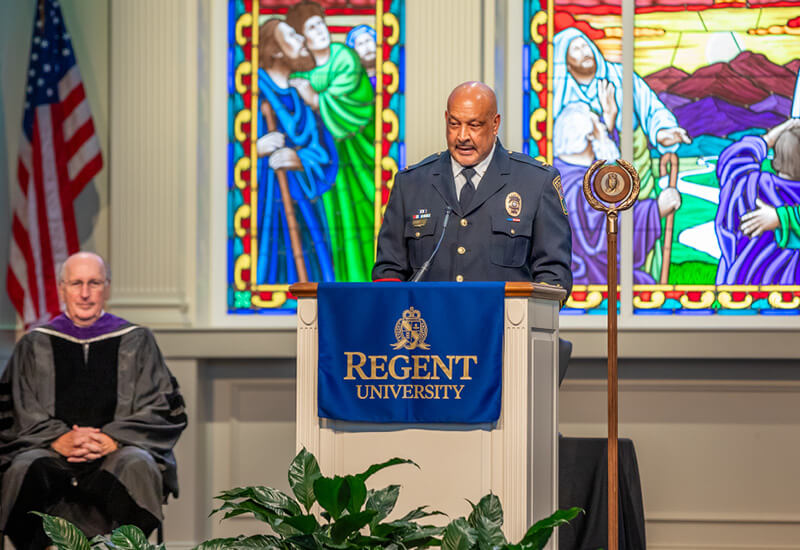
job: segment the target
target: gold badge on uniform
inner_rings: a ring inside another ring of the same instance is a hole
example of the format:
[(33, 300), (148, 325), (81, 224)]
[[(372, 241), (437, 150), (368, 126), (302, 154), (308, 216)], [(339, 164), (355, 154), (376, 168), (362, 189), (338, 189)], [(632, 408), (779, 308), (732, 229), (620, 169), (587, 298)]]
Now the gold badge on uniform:
[(513, 217), (519, 216), (521, 212), (522, 204), (521, 196), (516, 192), (511, 192), (506, 196), (505, 203), (505, 207), (508, 214)]

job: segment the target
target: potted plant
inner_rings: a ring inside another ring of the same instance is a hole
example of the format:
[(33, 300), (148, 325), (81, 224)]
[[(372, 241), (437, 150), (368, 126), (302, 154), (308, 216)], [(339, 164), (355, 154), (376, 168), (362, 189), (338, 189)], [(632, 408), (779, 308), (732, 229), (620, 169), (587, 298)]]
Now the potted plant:
[[(258, 486), (241, 487), (224, 491), (215, 498), (223, 503), (210, 514), (222, 514), (224, 519), (249, 514), (271, 526), (272, 534), (212, 539), (199, 545), (196, 550), (237, 549), (314, 550), (352, 550), (369, 549), (408, 550), (439, 546), (444, 550), (540, 550), (545, 546), (555, 528), (569, 521), (583, 511), (579, 508), (558, 511), (533, 525), (519, 542), (510, 544), (502, 531), (503, 512), (499, 498), (492, 494), (486, 495), (476, 504), (470, 502), (472, 510), (469, 516), (455, 519), (444, 527), (426, 524), (419, 521), (444, 513), (421, 506), (410, 511), (398, 519), (389, 520), (399, 495), (400, 485), (390, 485), (381, 489), (367, 489), (366, 480), (384, 468), (400, 464), (416, 464), (406, 459), (395, 458), (371, 466), (360, 474), (329, 477), (323, 476), (314, 455), (303, 448), (290, 464), (288, 475), (293, 497), (273, 488)], [(111, 535), (95, 537), (90, 541), (73, 525), (61, 518), (39, 514), (43, 517), (44, 529), (60, 550), (163, 550), (163, 545), (153, 546), (138, 528), (131, 526), (119, 527)], [(314, 505), (319, 505), (320, 513), (315, 513)]]

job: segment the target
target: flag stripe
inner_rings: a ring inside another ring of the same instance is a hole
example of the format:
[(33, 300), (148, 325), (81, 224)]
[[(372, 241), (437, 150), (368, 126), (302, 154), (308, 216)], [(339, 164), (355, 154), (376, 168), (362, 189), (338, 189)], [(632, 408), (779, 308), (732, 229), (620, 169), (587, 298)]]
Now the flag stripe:
[[(41, 206), (35, 210), (37, 224), (30, 224), (38, 226), (38, 245), (41, 261), (37, 263), (37, 278), (40, 283), (40, 289), (43, 293), (40, 297), (40, 311), (49, 311), (54, 300), (56, 300), (54, 282), (55, 264), (51, 239), (49, 217), (54, 214), (48, 211), (49, 205), (46, 195), (45, 182), (48, 170), (45, 166), (46, 161), (43, 154), (42, 143), (42, 134), (52, 130), (41, 123), (42, 115), (45, 108), (49, 114), (49, 107), (39, 107), (36, 111), (36, 117), (34, 126), (33, 158), (35, 167), (33, 180), (36, 203)], [(45, 142), (52, 148), (52, 135), (45, 136)], [(58, 209), (60, 214), (60, 203), (55, 203)], [(45, 118), (49, 121), (49, 116), (44, 115)], [(36, 250), (36, 243), (32, 242)]]
[[(65, 250), (63, 256), (56, 255), (55, 262), (57, 270), (70, 254), (77, 252), (80, 248), (74, 214), (73, 201), (76, 195), (73, 191), (71, 184), (62, 184), (51, 190), (57, 196), (60, 207), (60, 218), (59, 222), (63, 227), (62, 235), (65, 242)], [(55, 165), (59, 182), (69, 182), (70, 180), (67, 173), (65, 159), (69, 158), (64, 142), (63, 133), (64, 117), (61, 113), (61, 104), (53, 104), (52, 109), (53, 137), (54, 145), (53, 150), (56, 161)], [(56, 282), (59, 276), (56, 272)]]
[(91, 117), (73, 136), (64, 143), (63, 152), (65, 159), (71, 159), (85, 144), (87, 142), (93, 138), (95, 134)]
[[(62, 103), (64, 117), (63, 132), (65, 141), (69, 141), (78, 130), (85, 126), (87, 122), (91, 122), (91, 114), (88, 101), (84, 97), (71, 109), (64, 103)], [(81, 86), (80, 91), (84, 90)]]
[(78, 175), (83, 168), (84, 164), (100, 154), (98, 139), (94, 138), (88, 140), (84, 143), (81, 146), (68, 161), (68, 174), (71, 181), (78, 181)]
[(58, 92), (60, 100), (65, 100), (76, 87), (81, 86), (82, 88), (82, 80), (77, 65), (73, 65), (64, 75), (58, 83)]
[[(24, 230), (18, 218), (15, 217), (12, 223), (12, 232), (13, 238), (10, 252), (9, 271), (10, 274), (15, 274), (17, 281), (21, 284), (26, 283), (28, 290), (25, 294), (25, 303), (30, 305), (34, 319), (39, 318), (39, 288), (34, 270), (27, 268), (35, 265), (33, 257), (31, 244), (28, 232)], [(26, 316), (25, 319), (31, 318)], [(17, 310), (21, 312), (24, 310)]]
[(78, 174), (71, 182), (71, 186), (75, 191), (75, 196), (77, 196), (86, 184), (102, 169), (103, 163), (102, 157), (99, 152), (94, 158), (86, 163), (86, 164)]

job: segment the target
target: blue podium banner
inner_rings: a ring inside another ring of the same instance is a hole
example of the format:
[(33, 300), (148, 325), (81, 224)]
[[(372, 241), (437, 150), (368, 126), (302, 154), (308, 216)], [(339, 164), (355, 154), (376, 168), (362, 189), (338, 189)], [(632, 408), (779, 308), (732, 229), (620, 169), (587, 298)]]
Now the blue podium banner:
[(395, 423), (492, 423), (499, 418), (501, 401), (504, 282), (482, 283), (319, 283), (317, 295), (319, 322), (318, 413), (320, 417), (352, 421)]

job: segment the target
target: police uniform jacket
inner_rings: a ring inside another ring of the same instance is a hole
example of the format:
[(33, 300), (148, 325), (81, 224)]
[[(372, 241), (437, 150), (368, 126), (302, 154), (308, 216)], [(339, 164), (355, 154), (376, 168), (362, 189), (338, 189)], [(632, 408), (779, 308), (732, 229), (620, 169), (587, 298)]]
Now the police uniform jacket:
[[(422, 281), (532, 281), (560, 285), (569, 292), (572, 285), (571, 264), (571, 232), (561, 191), (560, 177), (557, 170), (526, 155), (507, 151), (498, 140), (492, 160), (480, 181), (470, 204), (462, 210), (457, 199), (449, 151), (435, 154), (397, 174), (387, 206), (378, 239), (376, 263), (371, 274), (373, 279), (411, 279), (432, 254), (444, 230), (444, 238)], [(449, 208), (450, 213), (446, 229), (442, 227)]]

